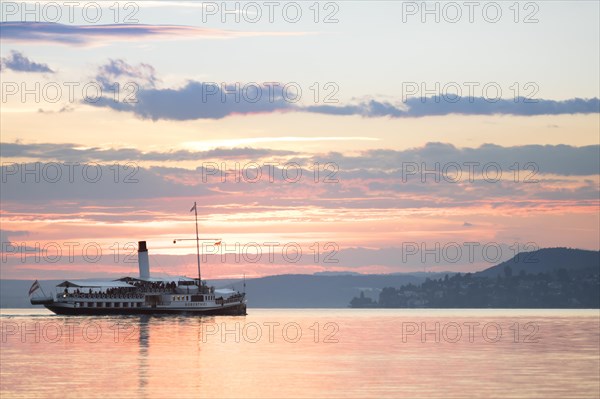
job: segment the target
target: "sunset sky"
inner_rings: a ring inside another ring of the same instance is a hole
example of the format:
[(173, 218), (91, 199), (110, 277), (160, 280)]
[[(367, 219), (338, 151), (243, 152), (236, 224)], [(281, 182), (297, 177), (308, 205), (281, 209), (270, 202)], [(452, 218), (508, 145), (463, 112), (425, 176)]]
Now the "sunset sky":
[[(172, 242), (195, 235), (192, 206), (197, 201), (201, 237), (221, 239), (220, 248), (206, 240), (205, 253), (232, 252), (226, 257), (208, 255), (202, 277), (214, 278), (342, 271), (389, 273), (419, 271), (474, 271), (489, 267), (522, 251), (559, 246), (600, 250), (600, 103), (599, 2), (499, 2), (497, 10), (485, 2), (474, 9), (444, 7), (444, 3), (428, 3), (433, 14), (421, 9), (421, 2), (282, 2), (271, 10), (262, 1), (236, 10), (233, 2), (225, 13), (221, 2), (145, 2), (111, 3), (80, 2), (78, 7), (43, 7), (44, 2), (2, 2), (1, 45), (1, 202), (2, 279), (115, 277), (138, 274), (134, 243), (147, 240), (152, 272), (193, 276), (196, 270), (194, 241)], [(303, 255), (294, 262), (298, 247)]]

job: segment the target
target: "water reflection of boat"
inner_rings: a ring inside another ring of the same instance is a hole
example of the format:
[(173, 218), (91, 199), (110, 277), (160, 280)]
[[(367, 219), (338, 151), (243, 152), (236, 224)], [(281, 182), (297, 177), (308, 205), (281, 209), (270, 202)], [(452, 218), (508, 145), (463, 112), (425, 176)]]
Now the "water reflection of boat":
[(150, 277), (147, 243), (141, 240), (138, 244), (138, 255), (139, 277), (125, 277), (110, 281), (65, 281), (57, 285), (54, 295), (33, 295), (42, 289), (36, 279), (29, 291), (31, 304), (42, 305), (55, 313), (65, 315), (106, 315), (149, 314), (186, 314), (209, 315), (246, 315), (245, 292), (241, 293), (227, 289), (220, 290), (208, 285), (201, 279), (199, 245), (196, 204), (193, 209), (196, 215), (196, 232), (198, 268), (198, 278), (179, 277), (169, 278)]

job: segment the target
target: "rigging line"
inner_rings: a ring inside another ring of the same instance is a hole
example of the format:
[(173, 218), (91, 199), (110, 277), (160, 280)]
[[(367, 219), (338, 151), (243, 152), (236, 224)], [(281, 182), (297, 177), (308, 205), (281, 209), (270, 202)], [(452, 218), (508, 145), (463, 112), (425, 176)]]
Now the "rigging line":
[(173, 277), (172, 276), (171, 274), (166, 272), (164, 268), (160, 263), (158, 260), (159, 259), (155, 256), (153, 259), (153, 262), (157, 264), (163, 274), (169, 277)]

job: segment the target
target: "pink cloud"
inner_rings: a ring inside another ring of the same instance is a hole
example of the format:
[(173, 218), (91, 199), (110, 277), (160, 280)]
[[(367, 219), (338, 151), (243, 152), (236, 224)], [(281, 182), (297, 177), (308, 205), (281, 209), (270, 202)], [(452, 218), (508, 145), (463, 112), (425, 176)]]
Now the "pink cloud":
[(1, 22), (0, 27), (3, 41), (25, 43), (48, 43), (78, 46), (101, 45), (119, 40), (126, 41), (137, 41), (141, 39), (169, 40), (190, 38), (221, 39), (227, 39), (243, 37), (270, 36), (293, 36), (309, 34), (305, 32), (246, 32), (178, 25), (115, 24), (109, 25), (69, 25), (46, 22)]

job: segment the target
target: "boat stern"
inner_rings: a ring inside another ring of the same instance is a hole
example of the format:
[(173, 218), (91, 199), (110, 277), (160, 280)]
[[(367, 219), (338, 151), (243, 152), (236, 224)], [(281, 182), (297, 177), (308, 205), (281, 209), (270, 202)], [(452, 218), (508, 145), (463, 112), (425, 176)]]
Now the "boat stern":
[(51, 297), (34, 297), (30, 298), (31, 305), (46, 305), (54, 303), (54, 299)]

